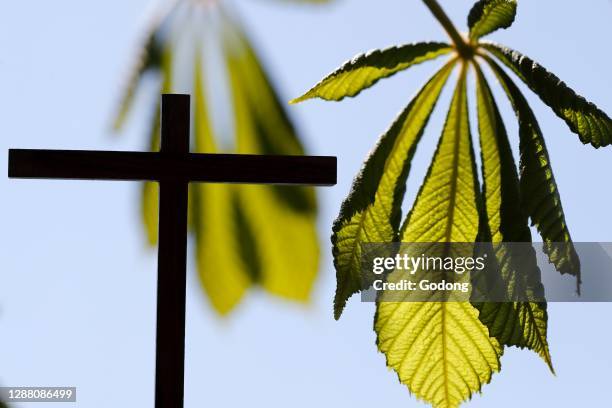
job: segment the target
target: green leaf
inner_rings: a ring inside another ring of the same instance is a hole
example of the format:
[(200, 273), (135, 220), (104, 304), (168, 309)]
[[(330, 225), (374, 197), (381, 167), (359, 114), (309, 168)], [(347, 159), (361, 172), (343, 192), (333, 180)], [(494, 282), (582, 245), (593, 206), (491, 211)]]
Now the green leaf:
[[(158, 183), (152, 182), (146, 182), (142, 184), (141, 213), (147, 236), (150, 245), (156, 245), (158, 238), (159, 193), (159, 188)], [(162, 54), (160, 67), (161, 71), (162, 81), (160, 93), (171, 93), (173, 86), (173, 55), (170, 49), (166, 49)], [(160, 99), (156, 99), (149, 136), (149, 147), (150, 151), (159, 151), (160, 147), (161, 133), (160, 122), (161, 112)]]
[[(490, 58), (486, 58), (488, 63), (504, 88), (513, 106), (519, 122), (521, 169), (520, 183), (521, 205), (524, 213), (530, 217), (533, 223), (537, 228), (545, 244), (544, 248), (550, 260), (559, 272), (576, 276), (578, 285), (580, 285), (580, 260), (573, 246), (570, 234), (567, 226), (559, 192), (552, 169), (550, 160), (544, 139), (538, 123), (524, 96), (506, 73)], [(554, 245), (561, 242), (563, 245)]]
[[(240, 256), (242, 242), (245, 237), (241, 236), (233, 204), (236, 194), (236, 186), (220, 184), (201, 183), (190, 185), (190, 195), (193, 199), (191, 211), (193, 215), (193, 225), (195, 236), (197, 269), (202, 285), (214, 309), (221, 315), (226, 315), (236, 307), (252, 282), (248, 267)], [(196, 58), (194, 81), (194, 142), (195, 151), (201, 153), (215, 153), (219, 152), (214, 139), (212, 126), (209, 119), (204, 87), (203, 68), (198, 54)]]
[(194, 225), (197, 271), (203, 288), (213, 308), (222, 316), (227, 315), (237, 306), (252, 283), (252, 278), (241, 254), (241, 241), (244, 237), (238, 234), (239, 229), (232, 204), (235, 194), (235, 186), (206, 183), (192, 186), (189, 193), (193, 196)]
[[(190, 229), (194, 234), (196, 262), (200, 280), (215, 310), (223, 316), (235, 308), (251, 285), (260, 284), (270, 292), (286, 298), (301, 301), (308, 300), (318, 268), (319, 250), (316, 223), (317, 204), (314, 188), (304, 187), (191, 184), (190, 189), (188, 220)], [(232, 100), (236, 122), (237, 153), (293, 155), (304, 155), (304, 149), (284, 106), (241, 27), (230, 21), (222, 8), (215, 10), (215, 19), (220, 18), (219, 35), (224, 51), (230, 50), (231, 56), (227, 58)], [(146, 45), (132, 74), (115, 123), (118, 129), (123, 124), (142, 76), (151, 70), (162, 77), (160, 93), (173, 93), (173, 67), (189, 67), (173, 56), (178, 45), (165, 29), (166, 24), (190, 25), (194, 23), (190, 16), (202, 16), (210, 11), (204, 3), (187, 3), (186, 13), (173, 14), (178, 3), (172, 2), (156, 22), (147, 37)], [(205, 78), (201, 57), (203, 40), (197, 32), (187, 33), (191, 37), (192, 53), (184, 54), (195, 66), (193, 81), (194, 109), (194, 149), (198, 152), (221, 152), (215, 141), (206, 103)], [(158, 186), (154, 183), (143, 183), (141, 208), (148, 239), (152, 245), (157, 242), (159, 197)], [(160, 104), (156, 97), (155, 111), (150, 129), (149, 146), (151, 150), (158, 150), (160, 145)]]
[[(490, 335), (494, 337), (503, 345), (530, 349), (537, 353), (546, 363), (552, 372), (554, 372), (547, 339), (547, 326), (548, 318), (546, 302), (521, 302), (474, 303), (474, 305), (479, 311), (479, 320), (488, 327)], [(521, 262), (520, 256), (525, 256), (524, 251), (509, 255), (501, 249), (503, 246), (496, 246), (495, 253), (497, 259), (512, 258), (500, 267), (504, 277), (505, 284), (512, 279), (518, 268), (532, 265), (523, 265), (528, 262)], [(529, 254), (529, 258), (535, 258), (535, 253)]]
[[(226, 27), (228, 31), (225, 47), (236, 68), (237, 72), (241, 77), (240, 86), (244, 88), (244, 97), (252, 112), (250, 118), (253, 123), (254, 136), (261, 154), (278, 155), (301, 155), (305, 153), (295, 128), (279, 96), (247, 37), (239, 26), (225, 16)], [(317, 208), (316, 195), (314, 189), (309, 187), (283, 186), (271, 186), (273, 190), (281, 200), (293, 207), (296, 211), (308, 213), (316, 213)]]
[(455, 64), (454, 60), (443, 67), (422, 89), (399, 116), (389, 130), (383, 135), (361, 171), (354, 181), (351, 192), (342, 205), (339, 215), (334, 224), (332, 239), (334, 260), (337, 276), (337, 288), (334, 303), (335, 319), (339, 318), (348, 298), (361, 289), (361, 244), (368, 242), (389, 242), (394, 241), (401, 215), (401, 204), (405, 191), (405, 185), (411, 161), (428, 120), (444, 86)]
[(517, 4), (516, 0), (480, 0), (475, 3), (468, 16), (468, 25), (470, 29), (469, 35), (471, 40), (476, 40), (501, 28), (505, 29), (510, 27), (514, 22), (516, 15)]
[[(155, 182), (145, 182), (141, 184), (141, 215), (147, 238), (149, 245), (153, 246), (157, 244), (158, 240), (158, 227), (159, 205), (159, 185)], [(156, 107), (150, 133), (150, 151), (159, 151), (160, 117), (160, 106), (158, 102)]]
[(486, 42), (481, 45), (512, 70), (546, 104), (562, 119), (566, 122), (572, 132), (578, 134), (582, 143), (591, 145), (597, 148), (610, 145), (612, 141), (612, 121), (609, 116), (595, 105), (576, 93), (557, 77), (536, 62), (514, 50), (491, 42)]
[(143, 76), (146, 72), (160, 69), (163, 63), (163, 54), (161, 41), (157, 33), (159, 26), (157, 19), (151, 26), (148, 31), (145, 40), (129, 73), (113, 124), (113, 130), (118, 131), (122, 128), (126, 120), (132, 105), (137, 88)]
[[(315, 221), (316, 217), (314, 192), (310, 189), (298, 189), (289, 186), (283, 191), (271, 186), (242, 185), (236, 186), (235, 213), (239, 213), (240, 238), (243, 243), (242, 251), (256, 254), (252, 259), (256, 264), (254, 269), (250, 268), (251, 275), (257, 277), (257, 281), (267, 291), (283, 298), (303, 302), (308, 302), (319, 265), (319, 247)], [(234, 28), (232, 39), (223, 43), (230, 85), (235, 120), (236, 152), (240, 154), (261, 154), (271, 152), (278, 154), (301, 154), (303, 149), (291, 124), (254, 53), (243, 35)]]
[[(468, 302), (387, 302), (379, 298), (374, 326), (379, 350), (385, 354), (388, 366), (397, 372), (400, 382), (407, 385), (413, 394), (439, 408), (456, 407), (481, 389), (482, 385), (489, 382), (493, 373), (500, 370), (500, 357), (503, 350), (495, 338), (489, 336), (488, 328), (478, 319), (478, 310)], [(418, 195), (401, 238), (402, 242), (474, 242), (477, 236), (479, 215), (476, 202), (478, 193), (474, 156), (471, 141), (467, 100), (466, 73), (468, 67), (464, 66), (451, 105), (442, 136), (425, 181)]]
[(442, 136), (433, 160), (415, 203), (402, 228), (402, 242), (475, 242), (478, 229), (478, 212), (476, 208), (477, 192), (474, 185), (477, 181), (473, 167), (474, 163), (469, 126), (466, 89), (466, 68), (464, 67), (451, 104)]
[[(514, 160), (502, 118), (489, 86), (479, 66), (475, 64), (477, 83), (477, 101), (482, 162), (485, 219), (481, 221), (481, 237), (479, 241), (494, 242), (492, 248), (505, 292), (509, 291), (506, 302), (473, 304), (480, 310), (479, 318), (489, 329), (491, 335), (496, 337), (501, 344), (528, 348), (537, 351), (553, 371), (547, 339), (547, 314), (540, 274), (534, 249), (525, 254), (526, 246), (518, 247), (511, 243), (522, 242), (532, 242), (527, 216), (523, 214), (520, 204), (519, 180)], [(539, 302), (512, 302), (511, 299), (537, 299)]]
[(375, 50), (368, 53), (359, 55), (347, 62), (340, 68), (328, 76), (301, 97), (295, 99), (290, 103), (298, 103), (316, 97), (326, 100), (339, 101), (347, 97), (354, 97), (365, 89), (372, 86), (380, 80), (412, 66), (438, 57), (449, 53), (454, 49), (448, 44), (433, 42), (426, 42), (403, 45), (399, 47), (392, 47), (381, 50)]

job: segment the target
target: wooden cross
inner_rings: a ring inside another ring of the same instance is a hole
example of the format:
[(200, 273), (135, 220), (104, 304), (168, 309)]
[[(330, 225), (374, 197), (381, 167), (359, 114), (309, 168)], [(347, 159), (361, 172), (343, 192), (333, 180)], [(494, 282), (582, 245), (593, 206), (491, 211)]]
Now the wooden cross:
[(33, 178), (156, 181), (160, 183), (156, 353), (156, 385), (155, 394), (156, 408), (183, 408), (184, 378), (186, 269), (188, 186), (189, 182), (275, 184), (331, 186), (336, 184), (336, 157), (278, 156), (239, 155), (223, 154), (195, 154), (189, 152), (190, 128), (190, 97), (186, 95), (162, 95), (161, 152), (117, 152), (95, 151), (31, 150), (9, 149), (9, 178)]

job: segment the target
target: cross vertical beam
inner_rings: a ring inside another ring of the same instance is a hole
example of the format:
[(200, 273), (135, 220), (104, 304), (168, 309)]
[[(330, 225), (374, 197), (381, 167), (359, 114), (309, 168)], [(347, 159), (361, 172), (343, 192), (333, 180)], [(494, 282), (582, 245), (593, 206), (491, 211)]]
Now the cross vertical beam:
[[(184, 380), (186, 282), (187, 215), (188, 207), (188, 180), (173, 179), (160, 179), (159, 235), (157, 301), (157, 314), (155, 394), (156, 408), (183, 407)], [(184, 157), (189, 153), (190, 98), (186, 95), (164, 95), (162, 101), (161, 153), (169, 156)]]

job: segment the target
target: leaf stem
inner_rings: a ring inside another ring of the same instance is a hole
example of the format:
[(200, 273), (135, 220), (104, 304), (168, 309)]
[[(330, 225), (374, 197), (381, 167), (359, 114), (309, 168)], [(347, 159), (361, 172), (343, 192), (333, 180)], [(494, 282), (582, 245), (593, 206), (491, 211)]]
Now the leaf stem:
[(458, 32), (456, 28), (437, 0), (423, 0), (424, 3), (443, 27), (452, 40), (457, 51), (464, 59), (471, 59), (473, 55), (473, 49), (467, 44), (462, 35)]

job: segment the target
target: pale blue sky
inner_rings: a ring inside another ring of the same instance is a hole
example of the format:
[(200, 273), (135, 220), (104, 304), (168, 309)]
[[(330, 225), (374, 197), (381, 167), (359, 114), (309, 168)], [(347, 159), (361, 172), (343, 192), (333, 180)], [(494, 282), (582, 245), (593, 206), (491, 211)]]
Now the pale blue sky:
[[(14, 181), (0, 176), (0, 384), (15, 386), (78, 386), (79, 407), (153, 406), (156, 252), (146, 247), (138, 216), (138, 186), (134, 183)], [(253, 292), (234, 316), (222, 321), (213, 314), (201, 293), (192, 267), (189, 271), (187, 341), (186, 407), (222, 406), (313, 407), (421, 406), (385, 367), (383, 356), (376, 351), (372, 327), (373, 305), (351, 300), (340, 323), (333, 320), (330, 306), (336, 283), (329, 250), (330, 226), (365, 155), (437, 62), (401, 74), (342, 104), (312, 102), (290, 108), (312, 153), (339, 156), (339, 185), (321, 191), (320, 229), (324, 255), (312, 306), (303, 309)], [(8, 147), (125, 150), (143, 149), (148, 105), (141, 104), (127, 130), (119, 139), (106, 132), (123, 74), (136, 46), (150, 0), (110, 1), (0, 1), (0, 169), (6, 169)], [(288, 101), (354, 54), (378, 47), (421, 40), (445, 39), (444, 33), (418, 0), (341, 0), (329, 7), (304, 7), (263, 0), (233, 0)], [(553, 377), (535, 353), (508, 349), (503, 358), (503, 371), (467, 406), (480, 407), (594, 406), (609, 400), (610, 336), (611, 304), (550, 304), (549, 340), (557, 375)], [(610, 51), (612, 4), (608, 0), (570, 1), (519, 1), (519, 17), (512, 29), (491, 36), (538, 60), (606, 111), (612, 112)], [(596, 151), (583, 145), (540, 101), (530, 95), (547, 140), (571, 231), (576, 241), (612, 241), (611, 193), (608, 179), (612, 158), (612, 149)], [(429, 133), (417, 155), (408, 191), (413, 195), (428, 164), (437, 134)], [(440, 1), (462, 29), (472, 0)], [(517, 130), (506, 102), (501, 103), (514, 143)], [(432, 130), (439, 131), (444, 111), (435, 114)]]

